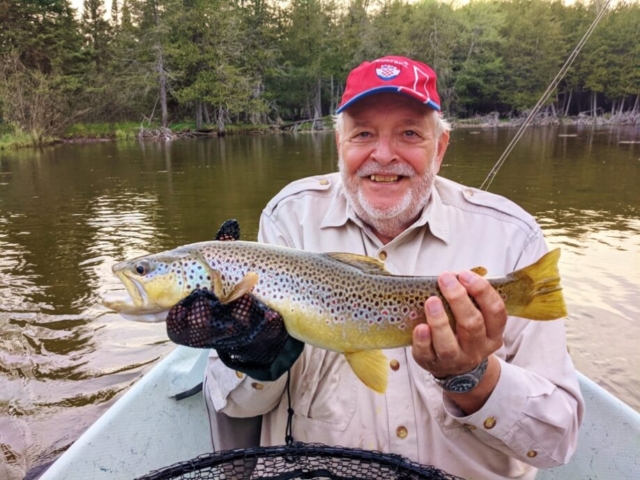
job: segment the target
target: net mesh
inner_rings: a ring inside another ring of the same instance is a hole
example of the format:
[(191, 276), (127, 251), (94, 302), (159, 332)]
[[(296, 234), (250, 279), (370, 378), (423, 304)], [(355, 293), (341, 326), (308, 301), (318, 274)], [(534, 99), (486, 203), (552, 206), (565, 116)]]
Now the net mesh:
[(245, 369), (268, 370), (289, 337), (281, 315), (251, 295), (247, 294), (232, 302), (225, 304), (221, 303), (215, 294), (208, 290), (196, 290), (170, 310), (166, 322), (168, 336), (175, 343), (196, 348), (215, 348), (220, 358), (226, 365), (236, 369)]
[(230, 450), (208, 454), (155, 471), (135, 480), (190, 479), (195, 480), (205, 479), (218, 480), (284, 479), (369, 480), (385, 480), (462, 479), (444, 472), (432, 466), (421, 465), (396, 454), (385, 454), (375, 451), (295, 442), (285, 446), (260, 447)]

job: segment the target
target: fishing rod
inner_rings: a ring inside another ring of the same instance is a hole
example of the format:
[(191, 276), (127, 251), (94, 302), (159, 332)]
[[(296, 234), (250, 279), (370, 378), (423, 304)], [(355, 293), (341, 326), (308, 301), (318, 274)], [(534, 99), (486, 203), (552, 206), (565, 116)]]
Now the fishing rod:
[(493, 180), (511, 152), (524, 133), (526, 129), (533, 120), (542, 106), (548, 99), (565, 75), (602, 18), (603, 18), (612, 0), (607, 0), (605, 4), (596, 16), (594, 20), (574, 49), (556, 76), (552, 81), (534, 107), (529, 115), (496, 163), (488, 174), (480, 187), (481, 190), (489, 191), (488, 190)]

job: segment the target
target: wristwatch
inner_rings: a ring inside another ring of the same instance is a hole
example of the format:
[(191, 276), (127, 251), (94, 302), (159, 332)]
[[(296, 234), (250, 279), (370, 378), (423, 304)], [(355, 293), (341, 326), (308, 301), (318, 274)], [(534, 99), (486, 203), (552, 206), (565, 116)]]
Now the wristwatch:
[(439, 378), (433, 377), (434, 381), (446, 391), (457, 393), (467, 393), (474, 389), (481, 381), (487, 369), (488, 361), (486, 357), (474, 369), (468, 372), (443, 378)]

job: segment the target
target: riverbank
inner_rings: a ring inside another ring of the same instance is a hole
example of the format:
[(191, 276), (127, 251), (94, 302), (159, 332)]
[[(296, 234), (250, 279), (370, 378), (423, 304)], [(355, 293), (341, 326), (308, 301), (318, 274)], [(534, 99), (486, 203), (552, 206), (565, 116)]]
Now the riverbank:
[[(159, 125), (142, 125), (132, 122), (119, 122), (117, 123), (79, 123), (71, 126), (59, 137), (38, 137), (14, 130), (8, 127), (0, 131), (0, 150), (5, 150), (29, 147), (39, 147), (65, 143), (90, 143), (107, 142), (117, 140), (170, 140), (188, 138), (219, 136), (216, 128), (208, 124), (197, 130), (194, 123), (179, 123), (173, 124), (166, 128)], [(274, 131), (274, 127), (269, 125), (226, 125), (224, 135), (267, 133)]]
[[(26, 133), (14, 131), (7, 127), (0, 131), (0, 150), (4, 150), (28, 147), (38, 147), (64, 143), (94, 143), (118, 140), (150, 140), (169, 141), (173, 140), (243, 134), (257, 134), (312, 131), (314, 121), (304, 120), (265, 125), (233, 124), (225, 126), (224, 133), (220, 134), (215, 125), (206, 125), (201, 128), (196, 128), (195, 123), (183, 122), (164, 127), (157, 125), (149, 125), (145, 126), (132, 122), (104, 123), (81, 123), (70, 126), (61, 137), (36, 138)], [(540, 114), (531, 122), (530, 126), (548, 126), (591, 125), (595, 126), (612, 125), (640, 125), (640, 111), (636, 112), (632, 111), (614, 115), (606, 114), (597, 116), (583, 115), (568, 117)], [(511, 128), (521, 126), (527, 119), (526, 115), (509, 118), (500, 118), (496, 111), (487, 115), (468, 118), (455, 118), (450, 120), (454, 128)], [(332, 117), (328, 116), (323, 119), (323, 129), (332, 129)]]

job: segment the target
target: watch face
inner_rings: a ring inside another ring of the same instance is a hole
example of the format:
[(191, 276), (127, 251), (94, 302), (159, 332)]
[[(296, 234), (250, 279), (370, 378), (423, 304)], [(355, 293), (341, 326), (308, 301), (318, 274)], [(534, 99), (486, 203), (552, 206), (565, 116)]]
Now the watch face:
[(446, 390), (457, 393), (465, 393), (473, 389), (479, 383), (478, 379), (477, 379), (470, 375), (462, 375), (451, 379), (445, 387)]

